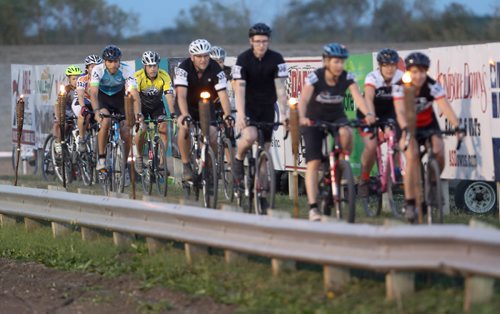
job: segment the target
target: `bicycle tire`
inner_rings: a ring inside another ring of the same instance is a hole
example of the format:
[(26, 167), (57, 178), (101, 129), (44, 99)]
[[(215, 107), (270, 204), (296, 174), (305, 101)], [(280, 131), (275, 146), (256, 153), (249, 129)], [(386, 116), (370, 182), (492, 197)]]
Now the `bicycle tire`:
[(257, 160), (255, 170), (254, 196), (255, 206), (255, 213), (259, 215), (263, 215), (267, 214), (267, 210), (275, 208), (275, 188), (276, 190), (274, 167), (271, 154), (264, 150), (260, 152)]
[[(355, 213), (356, 209), (355, 200), (356, 197), (355, 192), (355, 185), (352, 170), (350, 163), (344, 160), (338, 160), (335, 182), (339, 193), (339, 197), (337, 201), (339, 208), (337, 215), (338, 220), (343, 219), (344, 214), (347, 210), (347, 222), (351, 223), (355, 223)], [(346, 183), (342, 184), (343, 180)]]
[(123, 193), (124, 189), (125, 181), (126, 161), (124, 153), (124, 144), (123, 140), (119, 140), (114, 146), (112, 156), (113, 156), (112, 183), (112, 191), (119, 193)]
[[(219, 166), (218, 173), (221, 174), (221, 179), (223, 184), (223, 188), (225, 199), (231, 202), (234, 200), (234, 180), (232, 172), (232, 166), (234, 163), (234, 149), (229, 139), (225, 138), (223, 141), (223, 151), (219, 153)], [(225, 153), (227, 149), (227, 154)], [(226, 155), (229, 154), (229, 156)]]
[(167, 196), (169, 171), (168, 170), (168, 160), (166, 147), (160, 138), (157, 145), (155, 145), (154, 158), (155, 174), (155, 178), (157, 190), (160, 196), (165, 197)]
[(92, 185), (94, 178), (93, 179), (95, 169), (95, 165), (93, 163), (93, 157), (92, 144), (89, 139), (85, 142), (86, 150), (82, 153), (78, 153), (79, 158), (78, 159), (78, 165), (80, 172), (81, 179), (85, 186), (89, 186)]
[[(367, 197), (359, 198), (366, 215), (369, 217), (376, 217), (380, 216), (381, 211), (382, 207), (382, 200), (381, 183), (378, 175), (374, 177), (370, 177), (368, 184), (369, 193)], [(358, 187), (359, 189), (359, 184)]]
[(52, 147), (54, 139), (53, 135), (49, 134), (45, 140), (44, 143), (43, 147), (42, 164), (42, 176), (45, 181), (54, 181), (56, 177), (54, 166), (52, 158)]
[(217, 166), (215, 154), (210, 146), (206, 146), (204, 150), (205, 156), (203, 164), (202, 162), (201, 174), (201, 178), (203, 197), (203, 203), (204, 207), (209, 208), (215, 209), (217, 204), (218, 185)]
[[(52, 158), (54, 167), (54, 171), (57, 177), (61, 183), (64, 181), (63, 178), (62, 166), (64, 163), (65, 171), (64, 175), (66, 180), (66, 184), (71, 183), (72, 176), (71, 175), (71, 167), (72, 167), (70, 158), (69, 153), (63, 145), (60, 157), (55, 151), (55, 141), (56, 140), (52, 141), (51, 150)], [(64, 162), (63, 161), (64, 158)]]
[[(443, 224), (443, 200), (439, 166), (436, 159), (432, 159), (428, 161), (426, 166), (425, 181), (425, 185), (424, 189), (425, 193), (425, 201), (427, 208), (428, 222), (429, 224), (436, 223)], [(432, 184), (433, 177), (435, 182)]]
[(141, 176), (141, 181), (144, 194), (151, 195), (152, 193), (152, 189), (155, 173), (154, 164), (155, 160), (154, 159), (155, 149), (152, 142), (148, 140), (144, 143), (142, 151), (143, 165), (143, 170)]

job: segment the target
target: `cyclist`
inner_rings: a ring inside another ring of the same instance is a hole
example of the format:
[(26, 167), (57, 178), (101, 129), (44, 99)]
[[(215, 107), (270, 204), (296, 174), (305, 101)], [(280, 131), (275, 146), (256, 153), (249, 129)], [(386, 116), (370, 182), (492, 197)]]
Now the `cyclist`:
[(216, 61), (224, 72), (228, 81), (232, 81), (231, 72), (231, 67), (225, 65), (224, 63), (226, 55), (226, 51), (222, 48), (217, 46), (213, 46), (211, 49), (210, 54), (210, 58)]
[[(65, 87), (65, 112), (66, 118), (73, 117), (73, 113), (71, 105), (73, 100), (76, 96), (76, 86), (78, 77), (83, 74), (81, 68), (77, 65), (71, 65), (66, 68), (65, 73), (68, 79), (68, 83)], [(61, 133), (59, 117), (58, 113), (57, 102), (54, 108), (54, 113), (53, 135), (55, 139), (54, 147), (57, 154), (61, 154), (62, 150), (60, 142), (61, 140)], [(66, 134), (69, 130), (70, 126), (68, 122), (65, 126), (65, 130)]]
[[(430, 64), (430, 60), (427, 55), (420, 52), (413, 52), (405, 58), (406, 69), (409, 73), (411, 77), (411, 83), (415, 88), (416, 130), (416, 138), (409, 138), (407, 130), (407, 122), (405, 113), (404, 98), (404, 89), (402, 81), (397, 85), (393, 85), (393, 93), (395, 109), (396, 109), (397, 119), (402, 131), (400, 143), (402, 147), (408, 146), (405, 153), (406, 161), (406, 166), (404, 180), (405, 204), (405, 216), (410, 221), (414, 221), (417, 216), (417, 207), (423, 204), (416, 204), (416, 190), (419, 183), (418, 163), (420, 157), (418, 143), (426, 139), (422, 138), (424, 132), (433, 131), (439, 132), (440, 128), (435, 114), (433, 110), (433, 102), (436, 102), (440, 110), (448, 120), (453, 128), (457, 131), (457, 136), (461, 138), (462, 134), (459, 130), (459, 122), (446, 97), (445, 92), (441, 85), (433, 79), (427, 74)], [(444, 167), (444, 144), (440, 134), (434, 134), (432, 137), (432, 148), (438, 162), (441, 172)]]
[[(358, 108), (365, 114), (367, 123), (371, 123), (375, 121), (373, 113), (361, 94), (357, 85), (353, 74), (344, 70), (345, 61), (349, 55), (348, 50), (342, 45), (338, 43), (331, 43), (323, 46), (323, 67), (309, 74), (303, 87), (299, 103), (299, 114), (306, 150), (306, 189), (309, 206), (309, 220), (318, 222), (321, 218), (321, 214), (318, 208), (316, 198), (318, 191), (318, 173), (323, 155), (322, 150), (323, 139), (325, 135), (323, 131), (313, 125), (315, 120), (319, 120), (337, 123), (348, 123), (343, 104), (346, 91), (349, 90)], [(340, 145), (347, 155), (352, 151), (352, 129), (348, 126), (344, 126), (339, 129)]]
[[(249, 28), (249, 42), (251, 47), (239, 55), (235, 64), (232, 69), (232, 76), (235, 81), (236, 119), (236, 128), (240, 130), (241, 136), (237, 146), (233, 169), (233, 173), (236, 184), (241, 184), (243, 176), (243, 162), (247, 150), (251, 148), (258, 136), (257, 128), (253, 126), (247, 126), (246, 121), (247, 117), (252, 121), (266, 122), (270, 123), (274, 122), (275, 114), (274, 104), (278, 101), (281, 121), (287, 123), (286, 114), (287, 110), (285, 84), (288, 74), (287, 66), (281, 54), (268, 48), (272, 31), (270, 27), (263, 23), (258, 23)], [(273, 127), (264, 128), (265, 149), (269, 151)]]
[(77, 95), (72, 103), (72, 108), (74, 115), (78, 118), (77, 123), (79, 131), (79, 139), (78, 148), (80, 152), (84, 152), (86, 148), (85, 143), (85, 134), (91, 117), (92, 107), (90, 102), (89, 89), (90, 89), (89, 82), (94, 66), (102, 63), (102, 59), (97, 55), (93, 54), (85, 57), (85, 74), (79, 77), (76, 83), (76, 91)]
[[(224, 73), (216, 62), (210, 58), (211, 45), (206, 39), (198, 39), (190, 43), (189, 48), (190, 57), (183, 61), (175, 70), (174, 86), (175, 86), (178, 107), (179, 111), (178, 122), (179, 127), (178, 136), (178, 143), (183, 165), (183, 180), (186, 181), (192, 180), (192, 170), (189, 160), (190, 149), (191, 145), (189, 137), (187, 137), (188, 127), (184, 120), (189, 117), (196, 121), (199, 121), (199, 113), (198, 106), (201, 92), (208, 91), (210, 95), (211, 104), (218, 97), (220, 100), (224, 113), (224, 118), (229, 125), (231, 123), (227, 119), (230, 115), (230, 104), (226, 89), (227, 81), (226, 77)], [(216, 144), (216, 128), (212, 125), (210, 128), (210, 143), (214, 148)], [(215, 120), (213, 105), (211, 111), (212, 116), (211, 121)]]
[[(378, 52), (376, 57), (379, 67), (378, 69), (371, 72), (366, 76), (364, 86), (364, 95), (366, 103), (370, 108), (374, 109), (376, 118), (382, 122), (391, 119), (396, 121), (396, 115), (393, 102), (392, 93), (392, 86), (401, 80), (403, 72), (396, 68), (399, 61), (399, 55), (394, 49), (384, 48)], [(376, 138), (373, 138), (371, 133), (360, 132), (364, 142), (364, 147), (361, 159), (361, 176), (360, 183), (358, 187), (358, 197), (368, 197), (369, 192), (368, 183), (370, 177), (370, 173), (375, 161), (377, 144)], [(362, 120), (365, 117), (358, 108), (357, 117)], [(396, 138), (399, 139), (400, 131), (398, 126), (396, 126)]]
[[(165, 95), (170, 112), (174, 114), (174, 102), (172, 82), (168, 73), (164, 70), (159, 68), (160, 56), (157, 52), (151, 51), (145, 51), (142, 56), (143, 69), (138, 70), (135, 74), (142, 107), (142, 115), (153, 119), (157, 119), (161, 116), (166, 116), (165, 107), (163, 101), (163, 95)], [(138, 152), (135, 162), (136, 169), (138, 173), (142, 173), (143, 165), (142, 149), (144, 144), (144, 135), (145, 125), (141, 125), (140, 131), (136, 137), (136, 145)], [(160, 137), (164, 144), (167, 145), (167, 123), (161, 122), (158, 129)]]
[[(96, 119), (100, 126), (98, 137), (98, 161), (96, 167), (97, 171), (105, 169), (105, 153), (108, 133), (111, 123), (110, 118), (102, 118), (99, 113), (107, 115), (114, 113), (125, 114), (124, 101), (125, 92), (127, 86), (134, 100), (134, 111), (137, 121), (142, 122), (141, 103), (137, 91), (137, 85), (132, 70), (125, 64), (120, 62), (122, 54), (121, 50), (115, 45), (107, 45), (102, 52), (102, 58), (104, 62), (94, 67), (92, 73), (90, 84), (90, 95), (92, 107), (96, 115)], [(127, 125), (122, 121), (120, 129), (122, 138), (125, 144), (125, 156), (128, 156), (129, 148), (129, 130)]]

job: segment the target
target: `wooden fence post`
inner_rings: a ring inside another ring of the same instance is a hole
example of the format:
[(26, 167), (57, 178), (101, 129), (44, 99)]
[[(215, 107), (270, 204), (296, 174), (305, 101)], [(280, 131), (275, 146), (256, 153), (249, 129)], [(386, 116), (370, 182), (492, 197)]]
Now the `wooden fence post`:
[[(344, 267), (329, 265), (323, 265), (323, 275), (324, 287), (325, 293), (332, 292), (339, 289), (344, 286), (351, 281), (350, 269)], [(335, 218), (328, 216), (322, 216), (321, 221), (323, 223), (344, 223), (339, 221)]]
[[(224, 253), (225, 262), (228, 264), (239, 263), (237, 262), (246, 261), (247, 259), (247, 255), (242, 253), (237, 252), (230, 250), (225, 250)], [(243, 211), (240, 207), (223, 204), (221, 209), (222, 211), (233, 212), (243, 212)]]
[[(286, 270), (296, 270), (296, 262), (292, 260), (284, 260), (276, 258), (272, 258), (271, 260), (272, 272), (273, 276), (278, 276), (283, 272)], [(283, 219), (289, 219), (292, 217), (291, 216), (290, 212), (279, 211), (271, 209), (267, 209), (269, 210), (267, 212), (268, 216), (275, 217)]]

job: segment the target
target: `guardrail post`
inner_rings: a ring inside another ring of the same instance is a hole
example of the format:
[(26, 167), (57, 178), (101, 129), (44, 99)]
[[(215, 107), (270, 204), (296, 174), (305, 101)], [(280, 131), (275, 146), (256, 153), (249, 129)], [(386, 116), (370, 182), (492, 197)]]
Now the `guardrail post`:
[[(415, 293), (415, 274), (407, 272), (397, 272), (392, 270), (386, 274), (385, 282), (386, 284), (386, 298), (389, 300), (393, 300), (400, 301), (403, 297)], [(384, 226), (392, 226), (403, 225), (402, 221), (386, 219), (384, 222)]]
[(96, 195), (95, 191), (87, 188), (77, 188), (77, 193), (80, 194), (92, 195)]
[[(464, 312), (470, 312), (472, 304), (480, 303), (484, 303), (492, 299), (494, 290), (495, 279), (481, 276), (470, 275), (465, 278), (464, 307)], [(474, 219), (471, 219), (469, 225), (472, 228), (493, 229), (497, 229), (492, 226), (478, 221)]]
[[(271, 263), (273, 276), (277, 276), (281, 274), (283, 271), (288, 270), (295, 270), (296, 268), (296, 262), (292, 260), (284, 260), (275, 258), (271, 258)], [(291, 214), (289, 212), (279, 211), (271, 209), (268, 209), (268, 213), (267, 211), (268, 216), (285, 219), (291, 218)]]
[(188, 243), (184, 243), (186, 259), (188, 264), (192, 264), (198, 259), (201, 257), (209, 255), (208, 254), (208, 247), (206, 246)]
[(39, 228), (42, 226), (42, 223), (39, 221), (38, 220), (26, 217), (24, 218), (25, 230), (29, 232)]
[[(350, 269), (343, 267), (334, 266), (330, 265), (323, 265), (323, 271), (324, 289), (326, 293), (337, 290), (343, 286), (350, 282), (351, 278)], [(341, 223), (337, 219), (332, 217), (326, 216), (322, 216), (321, 222), (326, 223)]]
[[(132, 243), (135, 238), (134, 234), (118, 232), (113, 232), (113, 241), (116, 246), (123, 247), (128, 247)], [(130, 197), (127, 193), (110, 192), (109, 195), (111, 197), (125, 199), (130, 199)]]
[[(166, 248), (165, 244), (163, 240), (150, 237), (146, 237), (146, 242), (148, 249), (149, 254), (151, 255), (163, 250)], [(164, 200), (163, 198), (147, 195), (143, 195), (143, 199), (144, 201), (153, 202), (163, 202)]]
[(67, 191), (67, 189), (61, 186), (55, 185), (48, 185), (47, 188), (48, 190), (55, 191)]
[(12, 225), (16, 224), (16, 219), (15, 217), (4, 214), (0, 214), (0, 225), (3, 226)]
[[(82, 226), (81, 229), (81, 236), (83, 241), (92, 241), (98, 238), (99, 233), (94, 229), (92, 228)], [(78, 188), (77, 191), (78, 194), (95, 195), (95, 193), (93, 190), (89, 189), (82, 188)]]
[[(247, 260), (247, 255), (230, 250), (225, 250), (224, 253), (225, 262), (229, 264), (236, 263)], [(235, 212), (243, 212), (243, 211), (240, 207), (223, 204), (221, 208), (222, 211)]]
[(71, 233), (71, 228), (68, 224), (64, 223), (55, 222), (51, 222), (52, 232), (54, 238), (58, 237), (59, 236), (67, 235), (67, 234)]

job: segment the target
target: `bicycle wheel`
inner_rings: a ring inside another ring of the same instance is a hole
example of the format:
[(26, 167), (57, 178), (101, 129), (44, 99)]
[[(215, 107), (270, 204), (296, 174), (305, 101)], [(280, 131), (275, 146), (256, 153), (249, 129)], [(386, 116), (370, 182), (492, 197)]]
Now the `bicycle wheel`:
[(339, 160), (337, 165), (335, 182), (339, 194), (337, 202), (338, 210), (336, 214), (338, 219), (342, 219), (347, 213), (347, 220), (350, 224), (355, 222), (355, 188), (354, 179), (351, 167), (348, 161), (343, 160)]
[(157, 190), (160, 196), (165, 197), (167, 196), (168, 186), (168, 179), (169, 175), (167, 159), (167, 151), (163, 142), (160, 138), (155, 146), (154, 153), (154, 163), (155, 171), (154, 171)]
[(72, 170), (72, 164), (69, 152), (65, 146), (61, 146), (61, 152), (59, 153), (56, 152), (55, 146), (56, 140), (52, 141), (51, 149), (52, 159), (54, 167), (54, 171), (58, 179), (63, 183), (63, 164), (65, 168), (64, 171), (65, 171), (64, 176), (65, 176), (66, 184), (71, 183), (72, 175), (71, 176)]
[(229, 139), (224, 139), (223, 144), (223, 151), (219, 153), (219, 167), (218, 172), (221, 176), (222, 184), (223, 182), (224, 195), (226, 199), (232, 202), (234, 199), (234, 179), (232, 173), (231, 167), (234, 161), (234, 150), (231, 143)]
[(112, 176), (112, 189), (114, 192), (123, 193), (124, 189), (125, 181), (126, 161), (125, 159), (124, 144), (122, 140), (119, 140), (114, 146), (112, 151), (113, 165), (111, 174)]
[(79, 157), (77, 161), (81, 178), (84, 184), (84, 185), (88, 186), (92, 185), (94, 178), (95, 165), (93, 161), (94, 159), (93, 157), (94, 153), (92, 150), (92, 144), (89, 137), (85, 144), (85, 151), (81, 153), (77, 153)]
[(53, 160), (52, 157), (52, 147), (54, 139), (53, 135), (49, 134), (45, 140), (44, 143), (43, 147), (42, 168), (42, 175), (45, 181), (54, 181), (56, 177)]
[(143, 171), (141, 177), (141, 181), (143, 189), (144, 194), (151, 195), (152, 193), (152, 188), (155, 174), (154, 163), (154, 152), (153, 143), (149, 140), (144, 143), (142, 151), (143, 165)]
[(360, 198), (363, 207), (365, 212), (368, 217), (372, 217), (379, 216), (381, 212), (382, 206), (382, 200), (381, 183), (377, 175), (369, 178), (368, 184), (368, 188), (369, 192), (368, 197), (364, 197)]
[(98, 172), (98, 175), (99, 181), (103, 189), (103, 191), (104, 195), (108, 196), (110, 194), (108, 193), (112, 191), (112, 175), (113, 153), (113, 144), (109, 142), (106, 146), (106, 158), (105, 160), (106, 168)]
[(210, 146), (205, 146), (205, 158), (204, 163), (202, 163), (201, 175), (204, 207), (209, 208), (216, 208), (217, 202), (218, 186), (217, 165), (216, 161), (215, 154)]
[(267, 210), (275, 207), (275, 177), (274, 168), (271, 155), (266, 151), (264, 150), (260, 152), (257, 160), (255, 170), (254, 196), (255, 206), (255, 213), (259, 215), (263, 215), (267, 214)]
[(436, 223), (443, 224), (443, 200), (441, 183), (440, 176), (440, 172), (437, 160), (433, 159), (428, 160), (426, 167), (424, 193), (425, 201), (427, 208), (427, 218), (429, 224)]

